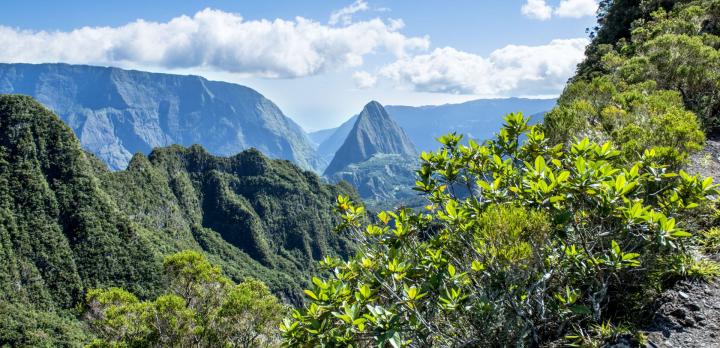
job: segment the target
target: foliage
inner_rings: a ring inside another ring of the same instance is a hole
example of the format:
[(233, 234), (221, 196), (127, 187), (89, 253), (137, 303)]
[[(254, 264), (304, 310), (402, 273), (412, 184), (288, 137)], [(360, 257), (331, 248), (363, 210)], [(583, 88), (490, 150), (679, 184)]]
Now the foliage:
[[(624, 24), (614, 28), (607, 24), (603, 25), (589, 50), (594, 52), (579, 68), (579, 74), (575, 81), (589, 83), (598, 78), (605, 78), (618, 85), (652, 85), (652, 91), (676, 91), (678, 98), (688, 110), (696, 114), (704, 130), (709, 134), (716, 135), (720, 128), (720, 35), (720, 0), (671, 1), (639, 1), (608, 1), (606, 6), (614, 16), (623, 18)], [(600, 33), (622, 29), (623, 35), (608, 35), (616, 40), (600, 39)], [(632, 19), (632, 25), (628, 25), (627, 19)], [(581, 83), (576, 89), (583, 89)], [(568, 103), (560, 107), (570, 107)], [(573, 89), (572, 83), (567, 89)]]
[(610, 141), (616, 144), (622, 155), (628, 162), (641, 158), (645, 150), (653, 149), (662, 162), (676, 168), (682, 165), (688, 157), (688, 153), (699, 150), (705, 139), (695, 115), (685, 109), (680, 96), (677, 92), (656, 89), (653, 83), (630, 84), (607, 77), (600, 77), (588, 82), (580, 80), (568, 86), (558, 102), (558, 106), (548, 113), (545, 118), (545, 128), (553, 143), (569, 143), (576, 137), (588, 137), (599, 142)]
[[(304, 282), (302, 275), (316, 271), (314, 260), (325, 254), (346, 255), (351, 247), (344, 238), (331, 232), (338, 219), (332, 214), (333, 199), (339, 194), (353, 194), (352, 188), (324, 184), (317, 175), (300, 169), (287, 161), (271, 160), (253, 149), (229, 158), (212, 156), (198, 146), (187, 148), (176, 146), (156, 150), (148, 157), (137, 154), (127, 171), (111, 172), (95, 157), (83, 151), (72, 132), (57, 116), (29, 97), (14, 95), (0, 95), (0, 303), (17, 308), (17, 313), (0, 326), (0, 344), (20, 346), (34, 342), (56, 346), (83, 344), (85, 337), (76, 333), (84, 328), (71, 312), (90, 288), (122, 288), (142, 299), (157, 297), (163, 290), (162, 257), (188, 248), (203, 253), (209, 260), (222, 266), (226, 276), (236, 282), (251, 277), (267, 283), (273, 293), (298, 303)], [(35, 332), (48, 339), (41, 342), (32, 339)], [(23, 329), (14, 335), (9, 328)]]
[(439, 139), (444, 146), (434, 153), (423, 153), (417, 188), (429, 201), (426, 212), (401, 211), (380, 213), (373, 224), (363, 208), (340, 196), (337, 207), (344, 221), (340, 228), (349, 232), (361, 247), (356, 256), (347, 261), (327, 257), (322, 263), (332, 274), (326, 279), (312, 278), (313, 286), (305, 292), (309, 303), (285, 320), (281, 327), (287, 346), (363, 346), (369, 344), (397, 346), (498, 346), (542, 342), (564, 336), (568, 329), (619, 320), (633, 306), (632, 297), (642, 294), (661, 260), (684, 254), (691, 233), (683, 229), (683, 218), (690, 212), (701, 215), (707, 198), (717, 193), (712, 181), (669, 170), (655, 150), (647, 150), (632, 164), (608, 143), (600, 144), (583, 139), (564, 149), (562, 144), (552, 146), (538, 126), (529, 126), (522, 114), (510, 114), (497, 138), (482, 145), (470, 141), (468, 147), (460, 144), (461, 137), (450, 134)]
[(701, 234), (699, 243), (703, 249), (704, 252), (711, 254), (720, 253), (720, 228), (714, 227), (706, 231)]
[(597, 324), (592, 324), (586, 329), (580, 327), (576, 328), (577, 332), (572, 335), (565, 336), (568, 342), (567, 346), (572, 347), (595, 348), (607, 347), (610, 344), (617, 344), (621, 346), (626, 346), (631, 342), (638, 346), (645, 346), (647, 343), (647, 337), (641, 332), (622, 325), (615, 325), (608, 321)]
[(351, 190), (322, 183), (317, 175), (300, 169), (287, 161), (270, 160), (254, 148), (227, 158), (211, 155), (198, 145), (186, 148), (177, 145), (164, 148), (156, 148), (148, 157), (137, 153), (126, 171), (102, 173), (99, 177), (106, 192), (115, 200), (122, 211), (132, 217), (134, 221), (148, 231), (148, 240), (163, 255), (186, 249), (202, 250), (235, 281), (251, 275), (268, 284), (273, 291), (297, 303), (304, 283), (299, 280), (301, 274), (308, 275), (315, 271), (314, 262), (326, 254), (346, 256), (351, 247), (344, 238), (331, 232), (338, 220), (332, 213), (332, 201), (339, 194), (353, 194)]
[(88, 340), (86, 329), (71, 313), (59, 313), (37, 310), (25, 304), (0, 301), (0, 345), (12, 347), (82, 347)]
[(605, 73), (601, 62), (602, 56), (616, 44), (630, 37), (633, 24), (639, 20), (649, 18), (651, 13), (659, 8), (670, 9), (677, 3), (687, 2), (687, 0), (600, 0), (597, 15), (597, 25), (593, 29), (588, 28), (592, 40), (585, 52), (586, 59), (579, 64), (574, 81), (582, 79), (589, 80)]
[(82, 298), (82, 292), (86, 286), (123, 286), (143, 295), (154, 294), (160, 287), (158, 274), (161, 264), (153, 255), (141, 233), (114, 205), (102, 191), (72, 131), (47, 109), (27, 96), (3, 95), (0, 99), (0, 299), (11, 302), (28, 304), (29, 308), (41, 310), (71, 308)]
[(657, 274), (651, 275), (657, 278), (658, 285), (671, 284), (680, 279), (697, 280), (707, 281), (720, 276), (720, 264), (714, 261), (687, 254), (677, 254), (662, 260), (661, 261), (657, 270)]
[(211, 347), (219, 346), (232, 347), (250, 347), (273, 346), (277, 344), (276, 328), (285, 309), (262, 282), (250, 279), (238, 284), (223, 276), (219, 268), (210, 264), (199, 252), (185, 251), (165, 258), (164, 267), (169, 283), (168, 292), (151, 301), (141, 301), (134, 295), (120, 288), (95, 289), (88, 292), (85, 317), (98, 337), (90, 346), (103, 347), (153, 347), (182, 346)]

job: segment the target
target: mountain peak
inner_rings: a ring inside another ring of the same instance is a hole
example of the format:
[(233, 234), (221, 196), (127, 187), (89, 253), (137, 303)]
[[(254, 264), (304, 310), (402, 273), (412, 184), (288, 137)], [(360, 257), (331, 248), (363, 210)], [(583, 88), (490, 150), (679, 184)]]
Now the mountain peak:
[(330, 164), (325, 171), (325, 175), (330, 175), (342, 169), (350, 164), (363, 162), (376, 154), (397, 154), (409, 156), (415, 156), (417, 153), (414, 146), (404, 131), (390, 116), (379, 102), (371, 101), (363, 108), (343, 145), (339, 148)]

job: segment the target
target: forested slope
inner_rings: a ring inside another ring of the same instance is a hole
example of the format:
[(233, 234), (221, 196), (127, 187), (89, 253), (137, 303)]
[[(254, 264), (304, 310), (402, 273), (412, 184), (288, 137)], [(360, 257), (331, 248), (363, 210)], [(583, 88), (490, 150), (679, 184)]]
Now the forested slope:
[(44, 344), (59, 345), (64, 341), (77, 343), (84, 334), (72, 311), (83, 300), (87, 290), (93, 288), (122, 287), (142, 298), (153, 297), (166, 288), (162, 270), (162, 257), (186, 249), (201, 251), (213, 262), (220, 265), (231, 279), (239, 281), (251, 276), (267, 283), (274, 292), (289, 300), (296, 300), (304, 280), (298, 276), (315, 270), (316, 261), (326, 254), (347, 255), (349, 247), (345, 239), (331, 232), (337, 221), (332, 212), (332, 201), (339, 193), (348, 194), (352, 189), (323, 184), (317, 175), (300, 169), (288, 161), (270, 160), (256, 150), (249, 150), (229, 158), (214, 157), (198, 146), (187, 148), (176, 146), (155, 150), (148, 156), (137, 154), (126, 171), (111, 172), (95, 157), (83, 151), (73, 133), (57, 116), (29, 97), (3, 94), (0, 98), (0, 303), (0, 312), (6, 314), (0, 326), (0, 342), (15, 344)]

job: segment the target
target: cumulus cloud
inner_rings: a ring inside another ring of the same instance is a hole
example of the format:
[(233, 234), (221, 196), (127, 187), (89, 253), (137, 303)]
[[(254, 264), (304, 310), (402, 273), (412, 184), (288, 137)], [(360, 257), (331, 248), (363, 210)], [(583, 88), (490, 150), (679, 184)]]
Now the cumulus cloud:
[(548, 20), (554, 15), (563, 18), (580, 18), (588, 16), (594, 16), (596, 13), (599, 5), (597, 0), (561, 0), (557, 7), (554, 8), (547, 4), (546, 0), (528, 0), (521, 8), (522, 14), (530, 18), (541, 20)]
[(140, 20), (118, 27), (85, 27), (69, 31), (32, 31), (0, 26), (0, 62), (63, 62), (77, 64), (97, 64), (121, 66), (175, 68), (201, 68), (266, 77), (299, 77), (317, 74), (330, 69), (362, 65), (364, 56), (380, 51), (388, 52), (401, 59), (414, 50), (426, 50), (430, 45), (428, 37), (408, 37), (401, 33), (403, 22), (399, 20), (385, 21), (378, 19), (356, 22), (337, 27), (324, 25), (318, 22), (300, 17), (290, 20), (244, 20), (240, 15), (206, 8), (192, 16), (180, 16), (165, 22), (152, 22)]
[(552, 8), (547, 4), (545, 0), (529, 0), (522, 6), (521, 10), (522, 14), (526, 16), (534, 19), (543, 20), (549, 20), (552, 16)]
[(487, 57), (457, 50), (451, 47), (438, 48), (429, 53), (402, 58), (391, 64), (387, 65), (380, 70), (380, 75), (397, 83), (410, 85), (415, 91), (461, 94), (471, 94), (489, 97), (520, 95), (547, 95), (558, 94), (575, 71), (576, 65), (584, 58), (584, 48), (589, 42), (586, 38), (554, 40), (545, 45), (533, 46), (509, 45), (493, 52)]
[(594, 16), (598, 9), (599, 5), (596, 0), (562, 0), (559, 5), (555, 10), (555, 14), (561, 17), (575, 18), (579, 18), (587, 16)]
[(375, 86), (377, 82), (377, 77), (376, 77), (365, 71), (358, 71), (353, 74), (353, 79), (357, 88), (364, 89), (370, 88)]
[(343, 8), (336, 11), (332, 12), (329, 20), (329, 24), (334, 25), (340, 22), (346, 25), (352, 23), (352, 14), (363, 11), (368, 11), (369, 7), (366, 1), (362, 0), (357, 0), (349, 5)]

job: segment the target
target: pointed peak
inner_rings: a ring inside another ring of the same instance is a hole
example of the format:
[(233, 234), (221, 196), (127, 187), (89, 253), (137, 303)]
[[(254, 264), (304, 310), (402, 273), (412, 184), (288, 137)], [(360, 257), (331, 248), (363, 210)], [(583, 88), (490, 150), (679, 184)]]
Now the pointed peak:
[(413, 157), (416, 153), (415, 148), (403, 130), (391, 117), (380, 103), (376, 101), (370, 101), (359, 115), (352, 129), (328, 166), (325, 171), (325, 175), (330, 175), (342, 169), (349, 164), (359, 163), (367, 160), (375, 154), (398, 154)]
[(369, 117), (375, 119), (379, 118), (383, 118), (390, 119), (390, 117), (387, 112), (381, 104), (374, 100), (366, 104), (363, 109), (359, 116), (360, 119)]
[(383, 105), (377, 101), (375, 100), (373, 100), (369, 102), (364, 106), (364, 109), (373, 108), (383, 108)]

